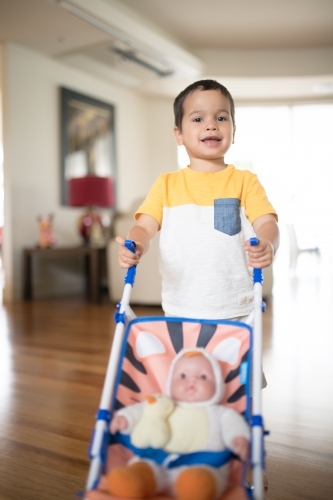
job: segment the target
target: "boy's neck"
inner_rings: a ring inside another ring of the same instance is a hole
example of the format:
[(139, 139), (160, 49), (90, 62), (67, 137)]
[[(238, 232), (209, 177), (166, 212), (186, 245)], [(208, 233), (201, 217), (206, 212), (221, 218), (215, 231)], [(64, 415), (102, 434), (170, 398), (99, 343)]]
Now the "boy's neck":
[(228, 164), (225, 163), (223, 158), (218, 160), (207, 160), (199, 159), (195, 158), (190, 160), (189, 168), (195, 171), (207, 173), (219, 172), (227, 168)]

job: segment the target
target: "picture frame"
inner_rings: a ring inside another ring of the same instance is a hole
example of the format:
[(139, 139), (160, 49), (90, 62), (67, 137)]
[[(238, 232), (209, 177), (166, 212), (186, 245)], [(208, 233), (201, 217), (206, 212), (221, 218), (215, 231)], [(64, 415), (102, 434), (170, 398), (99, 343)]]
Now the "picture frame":
[(115, 140), (115, 109), (113, 105), (64, 87), (60, 87), (61, 115), (61, 205), (69, 206), (69, 191), (68, 187), (70, 179), (74, 177), (83, 177), (87, 175), (95, 175), (101, 177), (110, 177), (112, 182), (116, 186), (116, 163)]

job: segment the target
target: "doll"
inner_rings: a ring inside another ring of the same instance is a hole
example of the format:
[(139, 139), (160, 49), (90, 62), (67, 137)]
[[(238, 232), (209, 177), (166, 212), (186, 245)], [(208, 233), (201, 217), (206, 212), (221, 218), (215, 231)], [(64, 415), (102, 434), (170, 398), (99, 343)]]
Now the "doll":
[[(248, 425), (243, 417), (234, 410), (218, 404), (222, 399), (224, 388), (221, 369), (217, 360), (203, 348), (181, 350), (171, 363), (166, 386), (166, 395), (155, 395), (144, 402), (132, 405), (117, 412), (110, 425), (111, 434), (118, 432), (131, 435), (132, 443), (138, 447), (156, 447), (156, 443), (172, 457), (205, 450), (217, 452), (228, 449), (236, 454), (244, 461), (248, 458), (250, 433)], [(160, 465), (152, 461), (135, 456), (125, 467), (113, 469), (106, 477), (110, 491), (113, 495), (123, 498), (146, 498), (162, 492), (180, 500), (217, 500), (226, 488), (228, 480), (228, 464), (216, 467), (204, 463), (196, 465), (183, 465), (169, 468), (167, 463)]]

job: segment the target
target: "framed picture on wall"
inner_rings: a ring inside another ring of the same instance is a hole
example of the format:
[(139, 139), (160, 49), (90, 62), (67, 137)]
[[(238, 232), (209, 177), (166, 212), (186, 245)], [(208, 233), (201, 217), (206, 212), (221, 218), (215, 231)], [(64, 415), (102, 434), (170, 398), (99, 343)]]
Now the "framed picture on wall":
[(115, 122), (115, 113), (114, 106), (91, 97), (66, 88), (60, 87), (61, 103), (61, 205), (69, 205), (69, 192), (68, 187), (71, 179), (89, 176), (106, 177), (110, 179), (114, 187), (116, 181), (116, 163), (114, 126)]

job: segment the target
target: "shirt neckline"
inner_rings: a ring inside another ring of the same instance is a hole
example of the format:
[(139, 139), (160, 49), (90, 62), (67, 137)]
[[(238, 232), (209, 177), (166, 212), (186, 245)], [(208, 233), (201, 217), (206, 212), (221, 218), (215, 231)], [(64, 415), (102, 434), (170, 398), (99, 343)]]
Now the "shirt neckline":
[(192, 169), (188, 166), (184, 169), (183, 169), (187, 174), (195, 176), (200, 176), (198, 175), (205, 176), (223, 175), (230, 170), (235, 167), (231, 164), (228, 164), (226, 168), (220, 171), (214, 172), (207, 172), (197, 171)]

